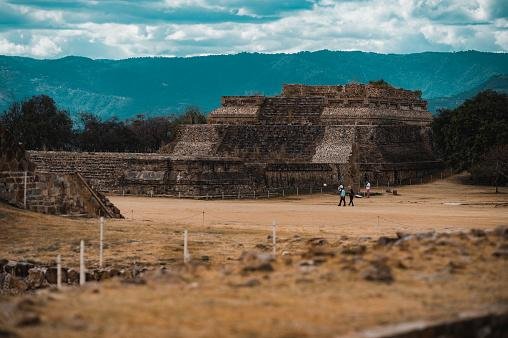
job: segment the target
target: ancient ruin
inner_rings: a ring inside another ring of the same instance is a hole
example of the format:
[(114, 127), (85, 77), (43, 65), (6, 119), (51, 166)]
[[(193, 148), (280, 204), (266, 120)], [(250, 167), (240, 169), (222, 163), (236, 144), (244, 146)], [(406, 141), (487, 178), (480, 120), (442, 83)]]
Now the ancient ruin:
[(430, 124), (432, 117), (420, 92), (394, 88), (387, 85), (365, 84), (348, 84), (335, 86), (284, 85), (281, 95), (271, 97), (261, 96), (224, 96), (220, 107), (210, 113), (207, 124), (181, 126), (174, 142), (162, 148), (159, 154), (121, 154), (54, 152), (30, 152), (30, 158), (42, 171), (63, 173), (78, 171), (95, 187), (102, 191), (120, 193), (149, 194), (218, 198), (222, 196), (255, 197), (277, 194), (317, 191), (327, 187), (335, 189), (338, 183), (360, 187), (367, 179), (374, 184), (406, 184), (441, 170), (441, 164), (432, 153)]
[(42, 213), (66, 215), (101, 216), (116, 218), (123, 218), (119, 210), (101, 193), (91, 188), (79, 172), (68, 170), (64, 173), (39, 171), (35, 164), (28, 157), (25, 151), (7, 131), (0, 127), (0, 201), (4, 201), (14, 206)]

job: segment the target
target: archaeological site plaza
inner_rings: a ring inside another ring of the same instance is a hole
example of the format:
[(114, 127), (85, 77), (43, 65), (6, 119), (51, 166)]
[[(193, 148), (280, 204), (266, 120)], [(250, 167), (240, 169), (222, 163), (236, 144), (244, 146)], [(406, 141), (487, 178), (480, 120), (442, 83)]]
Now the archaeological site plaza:
[(442, 171), (442, 163), (432, 154), (430, 125), (432, 117), (420, 92), (394, 88), (389, 86), (351, 83), (346, 85), (328, 86), (284, 85), (279, 96), (223, 96), (221, 106), (210, 113), (207, 124), (181, 126), (173, 142), (165, 146), (156, 154), (54, 152), (28, 151), (29, 158), (39, 172), (64, 174), (78, 172), (92, 187), (104, 193), (210, 198), (258, 198), (289, 194), (303, 194), (337, 188), (338, 184), (351, 185), (358, 189), (368, 180), (373, 185), (399, 185), (417, 181)]

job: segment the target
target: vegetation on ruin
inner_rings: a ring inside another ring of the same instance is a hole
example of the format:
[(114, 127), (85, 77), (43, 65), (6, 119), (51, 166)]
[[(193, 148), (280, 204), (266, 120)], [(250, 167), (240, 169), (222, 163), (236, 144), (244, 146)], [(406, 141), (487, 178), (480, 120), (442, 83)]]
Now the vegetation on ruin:
[(449, 165), (458, 170), (471, 170), (473, 181), (477, 183), (490, 184), (495, 185), (508, 183), (508, 95), (489, 90), (480, 93), (457, 108), (452, 110), (441, 110), (434, 120), (433, 125), (434, 145), (437, 152)]
[(103, 120), (94, 114), (84, 112), (79, 114), (77, 121), (73, 121), (67, 111), (58, 109), (53, 99), (45, 95), (38, 95), (21, 102), (14, 102), (0, 117), (0, 124), (12, 133), (15, 138), (27, 149), (36, 150), (67, 150), (90, 151), (139, 152), (155, 152), (162, 146), (170, 142), (176, 134), (177, 127), (182, 124), (197, 124), (206, 123), (206, 117), (198, 108), (191, 106), (186, 108), (182, 115), (171, 115), (152, 117), (147, 117), (141, 114), (125, 121), (114, 118)]

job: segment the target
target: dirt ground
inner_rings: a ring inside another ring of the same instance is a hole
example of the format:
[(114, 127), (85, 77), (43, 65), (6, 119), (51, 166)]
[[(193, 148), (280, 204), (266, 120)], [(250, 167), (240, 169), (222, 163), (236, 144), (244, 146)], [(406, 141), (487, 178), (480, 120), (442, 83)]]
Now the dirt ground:
[[(62, 293), (45, 290), (25, 296), (0, 296), (0, 330), (24, 337), (137, 337), (148, 334), (154, 337), (333, 337), (380, 325), (415, 320), (452, 318), (464, 311), (479, 310), (495, 305), (508, 305), (508, 260), (496, 255), (497, 250), (508, 241), (489, 230), (508, 224), (508, 189), (502, 189), (500, 194), (494, 194), (493, 188), (461, 185), (456, 177), (428, 184), (400, 187), (398, 197), (388, 194), (355, 200), (356, 207), (337, 207), (337, 196), (324, 194), (265, 200), (200, 201), (196, 200), (114, 196), (110, 198), (127, 218), (123, 220), (105, 220), (105, 262), (108, 267), (129, 267), (135, 264), (149, 268), (140, 285), (123, 283), (120, 279), (90, 284), (83, 288), (67, 287)], [(79, 240), (85, 239), (87, 267), (98, 266), (98, 221), (41, 215), (0, 206), (0, 258), (31, 261), (52, 265), (56, 254), (62, 254), (64, 267), (78, 267)], [(272, 269), (250, 269), (265, 258), (254, 257), (254, 264), (242, 252), (271, 252), (272, 220), (277, 224), (277, 259), (268, 263)], [(436, 235), (399, 241), (397, 245), (379, 243), (379, 236), (396, 237), (395, 232), (418, 233), (436, 231)], [(189, 230), (189, 249), (194, 264), (182, 265), (183, 229)], [(37, 315), (35, 323), (20, 320), (27, 311)], [(486, 234), (469, 232), (472, 228), (488, 230)]]

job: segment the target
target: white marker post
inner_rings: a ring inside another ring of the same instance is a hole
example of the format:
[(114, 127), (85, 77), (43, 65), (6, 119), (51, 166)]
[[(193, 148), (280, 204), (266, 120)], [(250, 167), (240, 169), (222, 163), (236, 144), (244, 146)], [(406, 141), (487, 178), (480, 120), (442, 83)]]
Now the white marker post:
[(275, 220), (273, 220), (272, 227), (272, 245), (273, 255), (275, 258), (276, 254), (276, 224)]
[(61, 278), (62, 280), (61, 271), (61, 255), (57, 255), (56, 261), (57, 265), (57, 289), (59, 289), (59, 291), (62, 287)]
[(184, 262), (186, 265), (189, 261), (189, 257), (188, 246), (188, 231), (186, 230), (184, 230)]
[(80, 245), (80, 284), (81, 286), (85, 284), (85, 271), (84, 252), (84, 240), (81, 240)]
[(99, 267), (102, 268), (103, 264), (103, 241), (104, 223), (104, 217), (100, 217), (100, 230), (99, 249)]
[(24, 174), (24, 207), (26, 210), (27, 206), (27, 171), (25, 171)]

